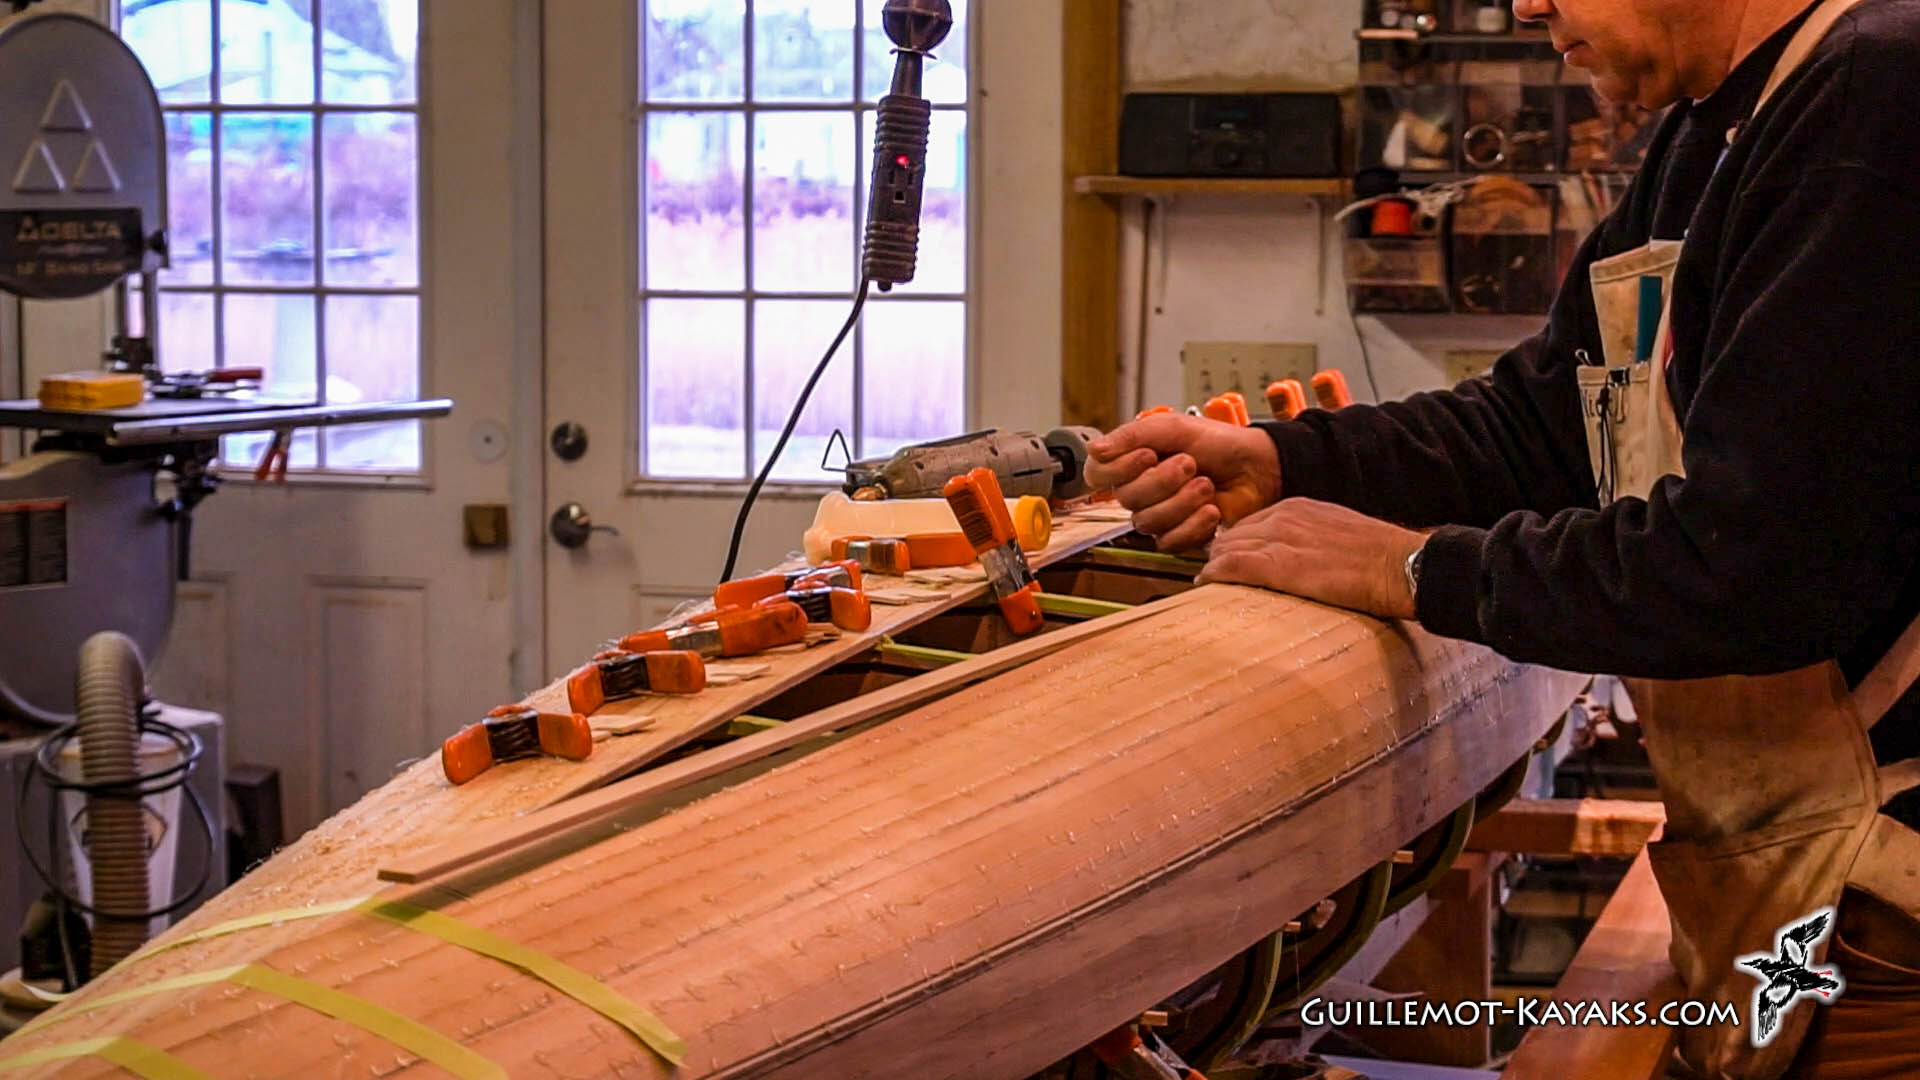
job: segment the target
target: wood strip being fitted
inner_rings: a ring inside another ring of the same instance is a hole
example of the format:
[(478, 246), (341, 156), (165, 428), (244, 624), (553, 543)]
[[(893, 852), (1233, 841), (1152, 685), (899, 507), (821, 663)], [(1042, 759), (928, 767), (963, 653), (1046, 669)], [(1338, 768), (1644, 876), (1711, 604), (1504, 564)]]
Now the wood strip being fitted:
[(1468, 850), (1534, 855), (1633, 858), (1655, 837), (1666, 821), (1662, 803), (1636, 800), (1589, 799), (1515, 799), (1484, 821), (1476, 823), (1468, 839)]
[[(1681, 999), (1684, 991), (1667, 958), (1671, 937), (1668, 914), (1646, 852), (1642, 851), (1596, 922), (1555, 991), (1555, 1002), (1644, 1002), (1651, 1018), (1667, 1003)], [(1678, 1031), (1666, 1025), (1632, 1026), (1542, 1024), (1530, 1030), (1501, 1075), (1501, 1080), (1562, 1080), (1591, 1077), (1609, 1080), (1645, 1080), (1664, 1075)]]
[[(1509, 663), (1487, 650), (1278, 595), (1209, 585), (1128, 623), (951, 694), (777, 769), (469, 895), (425, 889), (444, 913), (583, 971), (649, 1012), (688, 1042), (687, 1066), (673, 1072), (636, 1041), (541, 983), (466, 952), (352, 914), (305, 921), (296, 939), (235, 934), (219, 941), (256, 948), (256, 961), (385, 1005), (458, 1039), (518, 1077), (1013, 1077), (1027, 1075), (1134, 1016), (1260, 939), (1448, 815), (1532, 747), (1586, 680)], [(145, 1012), (100, 1009), (65, 1025), (68, 1038), (109, 1031), (145, 1041), (213, 1075), (304, 1076), (393, 1071), (392, 1048), (342, 1043), (327, 1019), (206, 991)]]
[(930, 701), (1154, 614), (1193, 594), (1189, 593), (1151, 607), (1143, 607), (1023, 641), (809, 715), (776, 728), (745, 737), (710, 752), (654, 769), (625, 781), (548, 808), (526, 818), (510, 830), (478, 840), (451, 846), (381, 868), (377, 876), (388, 882), (420, 883), (471, 867), (493, 857), (510, 854), (529, 845), (580, 828), (589, 828), (613, 815), (684, 786), (720, 774), (835, 731)]

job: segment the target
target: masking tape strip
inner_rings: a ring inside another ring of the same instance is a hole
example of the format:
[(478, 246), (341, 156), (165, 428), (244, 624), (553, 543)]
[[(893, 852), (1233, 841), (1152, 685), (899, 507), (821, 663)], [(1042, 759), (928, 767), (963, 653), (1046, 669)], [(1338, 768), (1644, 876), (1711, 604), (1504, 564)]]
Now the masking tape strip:
[(522, 970), (629, 1031), (657, 1055), (676, 1067), (683, 1065), (688, 1046), (657, 1017), (593, 977), (561, 961), (440, 913), (399, 902), (369, 901), (362, 909), (368, 914), (502, 962)]
[(146, 1080), (212, 1080), (208, 1075), (159, 1049), (126, 1037), (105, 1037), (72, 1042), (0, 1060), (0, 1071), (25, 1068), (48, 1063), (85, 1057), (98, 1057)]
[(76, 1004), (22, 1028), (20, 1033), (112, 1005), (166, 993), (224, 983), (229, 983), (271, 994), (353, 1025), (398, 1046), (464, 1080), (507, 1080), (507, 1073), (497, 1064), (452, 1039), (390, 1009), (358, 997), (257, 964), (248, 964), (179, 976)]
[(265, 913), (220, 923), (201, 931), (144, 949), (133, 955), (128, 962), (134, 962), (159, 953), (239, 932), (353, 911), (371, 898), (360, 896), (332, 902)]

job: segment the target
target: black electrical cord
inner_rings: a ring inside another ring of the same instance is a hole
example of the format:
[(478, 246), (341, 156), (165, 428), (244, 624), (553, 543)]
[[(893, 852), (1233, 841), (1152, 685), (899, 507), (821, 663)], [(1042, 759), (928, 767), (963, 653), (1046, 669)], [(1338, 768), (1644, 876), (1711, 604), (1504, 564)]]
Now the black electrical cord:
[(1358, 312), (1349, 304), (1350, 321), (1362, 353), (1364, 369), (1375, 403), (1380, 404), (1382, 400), (1375, 374), (1369, 346), (1358, 322)]
[[(844, 342), (859, 323), (870, 291), (870, 280), (863, 274), (848, 318), (805, 384), (771, 453), (747, 492), (736, 518), (725, 563), (719, 579), (723, 583), (732, 579), (750, 512), (791, 437), (817, 384)], [(748, 416), (749, 431), (754, 420)]]

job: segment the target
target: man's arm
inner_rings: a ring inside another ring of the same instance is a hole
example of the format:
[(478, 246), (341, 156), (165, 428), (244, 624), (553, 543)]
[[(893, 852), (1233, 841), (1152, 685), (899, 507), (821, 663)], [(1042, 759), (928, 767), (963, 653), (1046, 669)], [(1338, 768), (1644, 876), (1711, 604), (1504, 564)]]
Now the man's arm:
[(1595, 505), (1596, 494), (1582, 434), (1577, 387), (1571, 368), (1596, 319), (1586, 273), (1605, 239), (1603, 227), (1590, 236), (1567, 276), (1544, 331), (1502, 356), (1491, 373), (1453, 388), (1376, 406), (1357, 405), (1334, 412), (1310, 410), (1295, 422), (1263, 424), (1279, 451), (1284, 494), (1331, 502), (1414, 527), (1450, 524), (1489, 526), (1516, 509), (1549, 513), (1566, 507)]
[(1516, 512), (1488, 530), (1456, 527), (1439, 530), (1425, 548), (1418, 600), (1420, 621), (1437, 632), (1484, 642), (1517, 659), (1575, 669), (1664, 678), (1779, 672), (1840, 655), (1889, 610), (1899, 586), (1916, 567), (1916, 522), (1920, 513), (1920, 320), (1913, 308), (1920, 291), (1920, 196), (1861, 165), (1845, 164), (1803, 173), (1790, 184), (1744, 193), (1726, 224), (1727, 246), (1739, 259), (1720, 267), (1703, 379), (1683, 421), (1685, 479), (1666, 477), (1647, 500), (1622, 499), (1603, 511)]

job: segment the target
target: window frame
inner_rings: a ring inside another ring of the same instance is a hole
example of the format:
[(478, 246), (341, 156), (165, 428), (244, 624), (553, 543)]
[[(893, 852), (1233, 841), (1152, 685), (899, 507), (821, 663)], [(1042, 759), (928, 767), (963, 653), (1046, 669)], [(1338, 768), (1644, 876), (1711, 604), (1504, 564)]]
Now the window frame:
[[(169, 294), (209, 297), (213, 304), (211, 367), (227, 366), (225, 305), (229, 296), (297, 296), (313, 298), (315, 395), (324, 402), (327, 376), (327, 302), (330, 297), (413, 298), (417, 306), (416, 398), (433, 398), (431, 313), (434, 296), (431, 249), (431, 108), (427, 92), (430, 3), (425, 0), (403, 0), (415, 4), (414, 97), (410, 103), (375, 105), (339, 104), (325, 101), (324, 9), (329, 0), (311, 0), (312, 100), (304, 103), (228, 103), (221, 100), (223, 66), (221, 22), (225, 0), (208, 0), (210, 60), (206, 100), (195, 103), (159, 102), (164, 123), (177, 114), (209, 118), (212, 179), (210, 198), (213, 281), (185, 284), (155, 280), (161, 301)], [(323, 252), (326, 238), (325, 128), (327, 116), (341, 115), (406, 114), (414, 120), (415, 283), (410, 286), (346, 285), (327, 283), (322, 259), (315, 259), (314, 281), (303, 285), (235, 284), (225, 281), (223, 119), (230, 114), (306, 117), (312, 125), (312, 219), (316, 249)], [(315, 429), (316, 466), (288, 466), (285, 482), (316, 487), (426, 489), (433, 488), (434, 425), (412, 420), (418, 434), (421, 463), (417, 469), (327, 467), (324, 429)], [(254, 466), (227, 462), (223, 457), (216, 465), (222, 480), (254, 483)], [(105, 0), (114, 33), (124, 36), (125, 0)], [(142, 335), (152, 335), (151, 328), (141, 326)]]
[[(872, 163), (860, 154), (869, 146), (877, 103), (866, 99), (868, 8), (862, 0), (846, 0), (855, 5), (851, 101), (755, 101), (755, 0), (742, 2), (741, 96), (737, 101), (649, 101), (647, 83), (647, 0), (630, 0), (626, 6), (633, 21), (633, 61), (626, 76), (632, 103), (624, 159), (630, 163), (627, 242), (629, 279), (628, 355), (633, 358), (625, 459), (626, 494), (744, 493), (759, 470), (755, 460), (755, 314), (760, 301), (853, 301), (854, 282), (843, 292), (758, 289), (754, 281), (755, 118), (760, 114), (829, 113), (855, 116), (854, 210), (851, 234), (857, 276)], [(648, 386), (647, 308), (655, 300), (739, 300), (742, 308), (742, 475), (735, 477), (674, 477), (648, 474), (646, 462)], [(656, 114), (741, 116), (744, 146), (741, 162), (743, 240), (740, 289), (661, 289), (650, 286), (647, 271), (647, 180), (645, 167), (649, 116)], [(967, 22), (967, 98), (962, 102), (934, 103), (934, 113), (957, 114), (965, 119), (964, 203), (966, 218), (963, 246), (966, 263), (961, 292), (872, 292), (867, 304), (960, 303), (962, 315), (962, 425), (971, 430), (976, 397), (981, 197), (980, 52), (984, 2), (970, 3)], [(852, 431), (846, 432), (850, 453), (858, 454), (863, 435), (864, 320), (835, 357), (835, 366), (852, 363)], [(818, 480), (770, 477), (763, 494), (813, 499), (839, 483), (824, 471)], [(831, 340), (824, 337), (813, 349), (824, 350)]]

